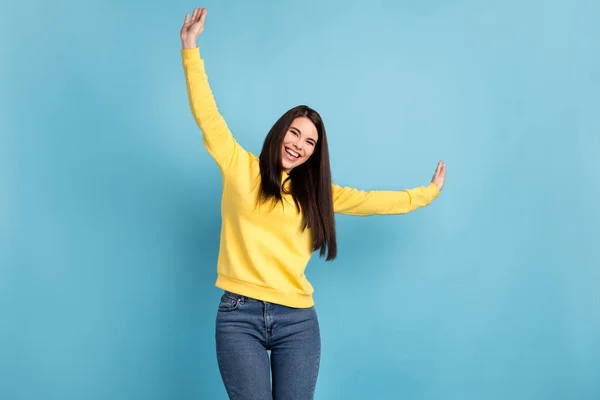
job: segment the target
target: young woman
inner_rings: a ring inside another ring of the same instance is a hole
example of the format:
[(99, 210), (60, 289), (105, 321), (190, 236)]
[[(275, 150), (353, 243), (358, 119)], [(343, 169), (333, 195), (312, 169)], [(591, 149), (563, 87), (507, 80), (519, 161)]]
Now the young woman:
[(234, 138), (216, 105), (196, 42), (204, 27), (206, 9), (200, 8), (187, 15), (181, 31), (182, 59), (191, 111), (202, 133), (205, 146), (218, 165), (222, 175), (223, 192), (221, 208), (222, 218), (221, 238), (216, 286), (224, 290), (218, 308), (216, 322), (216, 348), (219, 370), (230, 399), (313, 399), (320, 361), (320, 332), (312, 295), (313, 289), (303, 272), (314, 250), (329, 260), (335, 259), (337, 250), (334, 213), (357, 215), (394, 214), (406, 213), (428, 205), (439, 195), (444, 183), (446, 167), (440, 161), (430, 184), (408, 190), (394, 191), (364, 191), (332, 184), (325, 127), (318, 113), (307, 106), (298, 106), (286, 112), (269, 131), (259, 157), (245, 150)]

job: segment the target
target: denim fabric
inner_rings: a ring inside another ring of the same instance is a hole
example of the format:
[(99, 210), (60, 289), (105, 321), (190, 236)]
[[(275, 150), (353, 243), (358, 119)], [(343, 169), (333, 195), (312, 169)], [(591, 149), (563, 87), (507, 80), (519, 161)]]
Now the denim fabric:
[(320, 364), (321, 344), (318, 320), (315, 308), (293, 308), (249, 298), (225, 291), (218, 307), (216, 323), (216, 349), (220, 373), (230, 400), (308, 400), (313, 399)]

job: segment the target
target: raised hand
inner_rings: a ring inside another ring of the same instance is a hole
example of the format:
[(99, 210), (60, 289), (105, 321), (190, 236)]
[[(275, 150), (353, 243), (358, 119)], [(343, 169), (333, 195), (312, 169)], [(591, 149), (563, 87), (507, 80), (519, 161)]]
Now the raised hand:
[(196, 41), (199, 35), (203, 32), (204, 28), (205, 21), (206, 15), (206, 8), (195, 8), (190, 19), (189, 13), (186, 14), (183, 26), (182, 26), (180, 34), (181, 39), (183, 48), (193, 48), (197, 47)]
[(446, 167), (442, 160), (441, 159), (438, 163), (436, 170), (431, 181), (432, 183), (436, 184), (436, 185), (439, 189), (441, 191), (444, 185), (444, 181), (446, 172)]

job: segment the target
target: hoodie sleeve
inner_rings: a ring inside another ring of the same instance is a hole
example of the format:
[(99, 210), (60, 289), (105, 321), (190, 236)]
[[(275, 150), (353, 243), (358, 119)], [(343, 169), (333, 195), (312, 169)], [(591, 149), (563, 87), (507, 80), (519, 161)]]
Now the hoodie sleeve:
[(349, 187), (345, 187), (333, 184), (333, 193), (334, 213), (361, 216), (404, 214), (426, 206), (428, 205), (439, 196), (440, 191), (434, 183), (431, 183), (427, 186), (423, 186), (397, 191), (364, 191)]
[(189, 49), (181, 49), (182, 61), (186, 82), (189, 103), (191, 111), (196, 122), (203, 134), (203, 142), (209, 153), (215, 160), (222, 171), (232, 167), (245, 152), (234, 138), (225, 121), (219, 111), (209, 84), (205, 70), (204, 61), (200, 56), (200, 51), (198, 47)]

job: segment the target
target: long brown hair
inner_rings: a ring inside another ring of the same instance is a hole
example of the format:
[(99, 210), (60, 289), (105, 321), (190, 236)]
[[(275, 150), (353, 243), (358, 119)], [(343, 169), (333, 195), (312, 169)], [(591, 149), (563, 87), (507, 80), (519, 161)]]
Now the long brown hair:
[(321, 117), (316, 111), (305, 105), (300, 105), (289, 110), (278, 119), (270, 130), (266, 138), (259, 158), (261, 178), (260, 201), (265, 202), (271, 200), (282, 201), (282, 191), (286, 182), (281, 182), (283, 168), (281, 164), (282, 156), (281, 152), (283, 140), (292, 122), (299, 117), (305, 117), (311, 120), (318, 132), (318, 139), (313, 153), (306, 162), (292, 169), (287, 180), (291, 180), (290, 191), (293, 197), (298, 212), (302, 212), (303, 218), (302, 229), (310, 229), (312, 236), (312, 249), (320, 251), (320, 256), (327, 254), (326, 261), (333, 260), (337, 254), (337, 248), (332, 193), (332, 184), (328, 146), (325, 128)]

